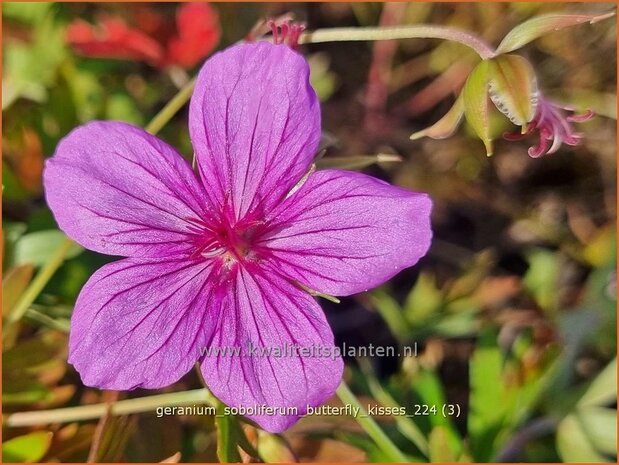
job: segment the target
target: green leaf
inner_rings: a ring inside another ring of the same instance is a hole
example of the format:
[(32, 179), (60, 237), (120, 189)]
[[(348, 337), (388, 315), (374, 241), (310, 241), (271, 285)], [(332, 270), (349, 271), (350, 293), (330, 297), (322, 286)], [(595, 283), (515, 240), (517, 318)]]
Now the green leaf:
[(3, 463), (11, 462), (18, 463), (37, 462), (45, 455), (51, 443), (52, 432), (40, 431), (16, 437), (7, 441), (2, 444), (2, 459)]
[(48, 14), (42, 20), (35, 23), (31, 43), (25, 43), (15, 40), (11, 41), (10, 46), (6, 47), (4, 58), (4, 71), (2, 83), (3, 96), (1, 109), (6, 110), (17, 98), (24, 97), (37, 102), (46, 101), (48, 94), (47, 89), (53, 86), (60, 63), (64, 60), (66, 53), (64, 28), (56, 23), (52, 14)]
[[(49, 261), (66, 239), (66, 236), (60, 230), (47, 230), (30, 233), (22, 236), (16, 244), (14, 255), (16, 264), (24, 264), (29, 263), (35, 266), (41, 266)], [(84, 249), (80, 246), (74, 243), (69, 252), (66, 254), (65, 259), (69, 259), (78, 256)]]
[(435, 123), (429, 127), (417, 132), (413, 133), (410, 137), (411, 140), (416, 140), (425, 137), (429, 137), (433, 139), (443, 139), (452, 135), (456, 130), (460, 124), (464, 113), (464, 105), (462, 95), (460, 95), (447, 113)]
[(488, 156), (492, 156), (492, 141), (490, 135), (490, 114), (488, 102), (489, 68), (489, 62), (485, 59), (471, 72), (465, 84), (462, 92), (464, 109), (464, 113), (468, 122), (478, 136), (483, 142)]
[(11, 19), (30, 24), (35, 24), (43, 20), (53, 5), (51, 2), (6, 2), (2, 4), (2, 14), (3, 18)]
[(454, 314), (445, 315), (433, 325), (433, 332), (438, 335), (445, 337), (471, 337), (478, 333), (480, 324), (477, 317), (478, 309), (470, 309)]
[(583, 431), (588, 435), (594, 448), (605, 455), (610, 456), (616, 455), (617, 451), (617, 410), (613, 408), (595, 407), (580, 409), (577, 414), (581, 423)]
[(522, 131), (526, 133), (526, 125), (533, 119), (537, 105), (538, 91), (536, 76), (532, 67), (526, 59), (516, 55), (502, 55), (490, 61), (489, 68), (489, 94), (496, 107), (509, 118), (511, 122), (518, 126), (522, 126)]
[(45, 327), (63, 332), (68, 334), (70, 330), (70, 320), (66, 318), (54, 318), (33, 308), (29, 308), (25, 314), (25, 318), (30, 321), (41, 327)]
[(513, 28), (504, 38), (497, 49), (496, 53), (499, 54), (511, 52), (546, 34), (572, 26), (587, 23), (593, 24), (594, 23), (612, 17), (616, 13), (612, 12), (601, 15), (580, 15), (548, 14), (535, 17)]
[(14, 306), (30, 282), (33, 274), (33, 268), (31, 264), (26, 264), (9, 269), (11, 270), (4, 276), (2, 283), (2, 317), (7, 318)]
[(477, 461), (490, 461), (494, 450), (494, 443), (504, 420), (508, 406), (504, 395), (505, 391), (503, 383), (503, 357), (496, 341), (496, 333), (487, 330), (480, 338), (471, 359), (469, 375), (471, 392), (469, 401), (470, 409), (468, 420), (468, 427), (471, 443), (471, 449)]
[(594, 407), (589, 407), (584, 409), (580, 409), (564, 418), (557, 428), (557, 449), (564, 462), (610, 462), (612, 456), (616, 455), (617, 411), (613, 409)]
[(608, 405), (616, 401), (617, 397), (617, 358), (616, 358), (606, 366), (596, 377), (590, 385), (585, 393), (579, 402), (579, 406), (583, 407), (590, 406), (601, 406)]
[(3, 218), (2, 230), (3, 238), (3, 247), (2, 268), (5, 272), (9, 269), (15, 266), (14, 257), (15, 248), (16, 244), (28, 229), (27, 225), (23, 223), (9, 221)]
[[(463, 442), (452, 421), (452, 417), (448, 416), (443, 416), (439, 411), (437, 415), (430, 415), (428, 419), (430, 425), (434, 428), (429, 438), (429, 452), (431, 461), (454, 461), (462, 453), (463, 447)], [(422, 404), (441, 406), (446, 403), (446, 399), (443, 387), (439, 378), (435, 372), (430, 370), (422, 369), (415, 376), (413, 382), (412, 387)], [(432, 448), (436, 446), (436, 442), (446, 443), (446, 448), (448, 448), (450, 455), (455, 456), (451, 459), (440, 460), (435, 457), (439, 454)], [(440, 436), (440, 442), (438, 437), (433, 438), (432, 434)], [(435, 432), (438, 428), (441, 432)]]
[(12, 373), (9, 375), (5, 375), (3, 382), (3, 387), (2, 404), (6, 406), (19, 405), (26, 405), (41, 401), (48, 400), (52, 394), (49, 388), (29, 375), (22, 373), (19, 374), (20, 378), (15, 378), (16, 374)]
[(107, 101), (106, 114), (106, 118), (108, 119), (127, 122), (135, 125), (142, 126), (144, 125), (144, 120), (143, 116), (137, 107), (135, 102), (132, 98), (125, 94), (117, 93), (110, 96)]
[(543, 249), (535, 249), (528, 254), (529, 268), (526, 273), (523, 282), (524, 287), (531, 293), (540, 307), (547, 311), (553, 311), (555, 307), (557, 295), (557, 277), (560, 271), (560, 262), (557, 254)]
[[(420, 399), (422, 404), (439, 406), (446, 403), (446, 398), (443, 386), (440, 379), (434, 370), (421, 369), (415, 376), (413, 382), (412, 387), (416, 394)], [(429, 416), (429, 422), (434, 428), (439, 427), (446, 433), (446, 440), (451, 451), (456, 455), (462, 454), (463, 446), (462, 440), (453, 423), (453, 417), (438, 414)]]
[(615, 227), (607, 226), (606, 227), (600, 228), (588, 241), (583, 252), (583, 256), (593, 267), (600, 268), (615, 262), (616, 252), (617, 231)]
[(438, 426), (433, 428), (429, 436), (429, 444), (430, 462), (434, 463), (455, 462), (457, 459), (457, 452), (452, 449), (452, 445), (450, 441), (450, 432), (445, 426)]
[[(70, 66), (63, 67), (63, 73), (68, 83), (77, 116), (80, 122), (86, 122), (101, 116), (104, 104), (104, 97), (105, 91), (98, 76), (91, 72), (77, 69)], [(125, 121), (122, 117), (117, 119)]]
[[(386, 407), (390, 407), (396, 409), (401, 407), (400, 403), (387, 391), (376, 377), (371, 365), (366, 358), (358, 359), (361, 370), (364, 375), (366, 383), (370, 390), (371, 395), (381, 404)], [(400, 415), (395, 415), (394, 418), (397, 428), (403, 436), (418, 448), (421, 453), (428, 456), (428, 444), (425, 435), (411, 417)]]
[(308, 56), (307, 58), (310, 69), (310, 82), (312, 87), (315, 91), (321, 102), (327, 101), (337, 88), (338, 84), (337, 74), (330, 70), (330, 60), (329, 55), (323, 52), (319, 52)]
[(290, 446), (284, 437), (280, 435), (269, 433), (264, 431), (258, 430), (257, 450), (260, 456), (265, 463), (292, 463), (297, 461), (297, 460)]
[(443, 295), (440, 290), (436, 287), (435, 277), (427, 273), (421, 273), (419, 276), (415, 285), (407, 297), (404, 306), (404, 316), (411, 325), (418, 326), (422, 325), (428, 318), (432, 314), (439, 309), (443, 301)]
[(49, 333), (37, 335), (28, 339), (20, 339), (19, 344), (7, 350), (3, 354), (3, 369), (6, 373), (10, 372), (25, 371), (36, 372), (35, 368), (52, 360), (56, 362), (55, 358), (60, 356), (61, 353), (66, 345), (66, 338), (62, 337), (55, 337)]
[(399, 304), (391, 295), (382, 289), (378, 289), (373, 292), (371, 296), (371, 300), (374, 307), (376, 308), (394, 336), (402, 343), (408, 340), (409, 334), (409, 327)]

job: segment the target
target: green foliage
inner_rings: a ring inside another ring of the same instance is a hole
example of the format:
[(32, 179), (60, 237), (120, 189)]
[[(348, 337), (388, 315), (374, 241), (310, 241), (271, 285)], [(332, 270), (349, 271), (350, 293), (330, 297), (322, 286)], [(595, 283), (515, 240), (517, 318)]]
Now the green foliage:
[(594, 380), (579, 401), (574, 411), (566, 416), (559, 425), (557, 431), (557, 449), (562, 459), (566, 462), (608, 462), (617, 454), (617, 410), (608, 406), (616, 403), (617, 393), (617, 362), (616, 357)]
[[(10, 46), (5, 44), (4, 61), (4, 69), (2, 86), (3, 94), (3, 110), (8, 109), (18, 98), (24, 98), (41, 103), (45, 102), (48, 97), (48, 88), (55, 83), (58, 67), (66, 56), (66, 50), (64, 46), (64, 28), (54, 20), (53, 14), (38, 10), (41, 17), (40, 21), (34, 22), (32, 44), (11, 41)], [(14, 4), (10, 7), (15, 15), (17, 10), (24, 17), (28, 16), (33, 4)], [(7, 5), (3, 3), (3, 12)], [(21, 9), (25, 6), (26, 10)]]
[(573, 15), (553, 14), (541, 15), (533, 18), (518, 25), (507, 34), (497, 49), (497, 53), (508, 53), (522, 47), (538, 38), (550, 33), (569, 27), (585, 23), (593, 23), (614, 16), (614, 13), (600, 15)]
[(2, 459), (3, 463), (29, 463), (39, 461), (46, 453), (50, 445), (53, 433), (40, 431), (16, 437), (6, 441), (2, 444)]
[[(30, 264), (37, 266), (41, 266), (49, 261), (57, 250), (66, 239), (65, 234), (58, 230), (48, 230), (44, 231), (39, 231), (26, 234), (15, 243), (14, 260), (15, 265)], [(75, 257), (83, 251), (83, 248), (74, 244), (66, 255), (67, 259)]]
[(556, 310), (556, 306), (558, 279), (560, 268), (560, 256), (555, 253), (542, 249), (533, 250), (528, 254), (529, 268), (523, 280), (524, 287), (532, 294), (538, 305), (543, 309), (550, 312)]

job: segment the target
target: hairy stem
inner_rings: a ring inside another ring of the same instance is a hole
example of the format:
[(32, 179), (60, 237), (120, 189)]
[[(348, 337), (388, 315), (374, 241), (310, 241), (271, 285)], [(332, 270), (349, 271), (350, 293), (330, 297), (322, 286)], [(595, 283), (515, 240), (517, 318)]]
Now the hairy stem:
[(101, 418), (109, 410), (112, 415), (125, 415), (137, 413), (154, 411), (160, 407), (170, 407), (187, 406), (197, 404), (209, 404), (213, 401), (210, 392), (206, 389), (197, 389), (182, 392), (162, 394), (118, 401), (114, 403), (105, 403), (39, 411), (21, 412), (5, 415), (5, 426), (14, 427), (31, 426), (44, 424), (63, 423)]
[(496, 55), (495, 49), (478, 37), (471, 33), (450, 27), (431, 25), (407, 25), (405, 26), (379, 27), (358, 27), (321, 29), (305, 32), (300, 36), (299, 43), (317, 43), (347, 41), (369, 41), (422, 38), (431, 39), (443, 39), (458, 42), (472, 49), (483, 59), (491, 58)]
[[(304, 32), (300, 37), (299, 43), (318, 43), (344, 41), (370, 41), (417, 38), (430, 38), (452, 40), (463, 44), (473, 49), (483, 60), (495, 56), (495, 50), (488, 44), (473, 34), (454, 28), (442, 26), (412, 25), (410, 26), (380, 27), (350, 28), (330, 28)], [(152, 134), (158, 133), (190, 99), (196, 82), (196, 76), (182, 87), (179, 91), (151, 121), (144, 129)]]

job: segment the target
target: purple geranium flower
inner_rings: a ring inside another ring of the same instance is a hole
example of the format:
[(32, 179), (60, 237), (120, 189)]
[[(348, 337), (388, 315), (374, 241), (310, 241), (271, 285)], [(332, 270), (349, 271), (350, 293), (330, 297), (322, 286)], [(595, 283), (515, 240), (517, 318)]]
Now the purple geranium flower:
[[(263, 43), (236, 45), (210, 58), (200, 72), (189, 110), (190, 132), (199, 170), (199, 177), (174, 149), (141, 129), (119, 122), (92, 122), (76, 129), (60, 142), (54, 155), (45, 166), (46, 198), (61, 228), (74, 240), (93, 251), (128, 257), (102, 267), (89, 279), (77, 299), (71, 323), (69, 362), (75, 366), (86, 385), (107, 389), (160, 388), (175, 382), (199, 362), (209, 389), (226, 404), (239, 407), (296, 407), (301, 415), (308, 405), (319, 405), (334, 394), (342, 376), (342, 358), (333, 356), (334, 338), (321, 309), (308, 290), (334, 295), (351, 295), (379, 285), (403, 269), (414, 264), (427, 252), (432, 236), (429, 219), (431, 203), (427, 195), (411, 192), (362, 174), (337, 170), (310, 171), (320, 137), (320, 107), (309, 81), (308, 63), (288, 46)], [(282, 431), (295, 421), (297, 416), (260, 414), (248, 416), (268, 431)], [(248, 352), (249, 347), (273, 351), (271, 356)], [(242, 353), (225, 352), (232, 348), (242, 349)]]

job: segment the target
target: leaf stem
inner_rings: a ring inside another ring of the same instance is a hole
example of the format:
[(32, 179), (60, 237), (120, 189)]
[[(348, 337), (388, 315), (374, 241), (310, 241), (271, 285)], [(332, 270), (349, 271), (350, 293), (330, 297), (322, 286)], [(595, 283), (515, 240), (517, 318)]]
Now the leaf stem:
[(174, 116), (187, 102), (191, 98), (196, 81), (196, 77), (194, 77), (183, 86), (177, 93), (150, 122), (145, 128), (146, 131), (154, 135), (158, 133)]
[(337, 391), (337, 395), (344, 404), (350, 405), (359, 409), (359, 413), (356, 417), (356, 420), (359, 424), (385, 454), (388, 461), (395, 463), (405, 463), (410, 462), (406, 457), (390, 439), (378, 425), (372, 417), (368, 415), (366, 411), (352, 392), (346, 383), (343, 380)]
[(402, 26), (380, 27), (353, 27), (320, 29), (313, 31), (306, 31), (300, 36), (299, 44), (347, 41), (368, 41), (421, 38), (451, 40), (462, 44), (474, 50), (483, 60), (494, 57), (496, 53), (494, 48), (478, 37), (468, 32), (447, 26), (427, 25), (406, 25)]
[(209, 391), (205, 389), (196, 389), (187, 391), (163, 394), (131, 399), (123, 400), (113, 403), (105, 403), (39, 411), (21, 412), (5, 415), (5, 426), (14, 427), (31, 426), (45, 424), (70, 422), (95, 419), (104, 416), (108, 410), (114, 415), (125, 415), (153, 411), (160, 407), (186, 406), (196, 404), (211, 404), (211, 399)]

